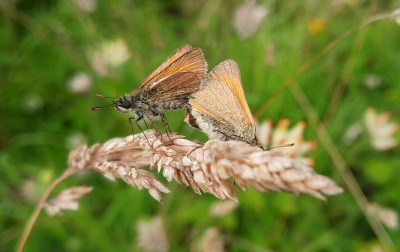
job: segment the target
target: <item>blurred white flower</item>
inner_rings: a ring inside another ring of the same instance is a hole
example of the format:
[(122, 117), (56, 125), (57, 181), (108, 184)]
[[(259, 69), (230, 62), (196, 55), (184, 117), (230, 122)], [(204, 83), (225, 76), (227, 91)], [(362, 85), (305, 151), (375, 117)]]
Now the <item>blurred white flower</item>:
[(395, 9), (392, 13), (394, 15), (395, 15), (394, 19), (397, 24), (400, 25), (400, 8)]
[(370, 89), (374, 89), (377, 88), (382, 85), (382, 81), (383, 82), (381, 77), (377, 75), (371, 74), (364, 76), (363, 82), (364, 86), (365, 86)]
[(100, 76), (105, 76), (109, 74), (110, 68), (115, 68), (121, 65), (127, 61), (130, 57), (130, 53), (126, 44), (123, 39), (118, 38), (112, 41), (109, 41), (102, 44), (99, 49), (95, 51), (90, 54), (90, 59), (93, 70)]
[(73, 93), (85, 93), (89, 91), (90, 91), (92, 85), (92, 81), (89, 75), (85, 73), (81, 72), (79, 72), (71, 77), (68, 81), (68, 89)]
[(39, 110), (44, 106), (44, 102), (42, 97), (36, 94), (29, 94), (23, 98), (22, 103), (22, 109), (27, 112), (32, 113), (33, 113)]
[(367, 208), (368, 213), (376, 214), (383, 224), (388, 228), (393, 229), (397, 229), (398, 227), (398, 215), (396, 211), (392, 209), (388, 208), (385, 208), (375, 203), (371, 203)]
[(54, 180), (54, 169), (53, 167), (49, 168), (43, 168), (35, 174), (35, 177), (24, 179), (24, 180), (21, 185), (20, 190), (19, 192), (23, 199), (30, 203), (37, 203), (37, 202), (45, 189), (46, 189), (49, 183)]
[(390, 111), (379, 114), (377, 114), (374, 108), (370, 106), (367, 109), (364, 114), (364, 120), (366, 127), (371, 139), (372, 145), (375, 149), (380, 150), (387, 150), (396, 147), (398, 144), (397, 140), (394, 137), (394, 135), (397, 131), (399, 127), (399, 123), (389, 122), (391, 115)]
[(83, 187), (74, 187), (64, 190), (54, 198), (50, 201), (46, 202), (44, 206), (48, 214), (52, 216), (57, 215), (62, 213), (62, 210), (71, 210), (75, 211), (79, 209), (79, 205), (78, 200), (87, 194), (91, 192), (93, 188), (91, 187), (81, 186)]
[(238, 207), (238, 203), (234, 201), (230, 200), (225, 200), (227, 201), (219, 201), (213, 204), (210, 209), (209, 214), (212, 216), (222, 216), (226, 215), (230, 213)]
[(138, 244), (144, 251), (161, 252), (168, 251), (169, 244), (166, 233), (161, 216), (157, 216), (152, 219), (148, 221), (137, 221), (137, 240)]
[(257, 30), (268, 13), (268, 11), (266, 7), (262, 5), (257, 5), (255, 0), (247, 0), (240, 6), (239, 6), (235, 13), (233, 24), (235, 30), (240, 39), (244, 39), (252, 35)]
[[(295, 125), (292, 129), (288, 129), (290, 122), (288, 119), (281, 119), (278, 123), (277, 127), (273, 128), (273, 124), (272, 120), (267, 120), (260, 124), (257, 123), (257, 136), (261, 144), (266, 148), (272, 148), (294, 143), (294, 146), (281, 148), (276, 149), (279, 151), (287, 153), (290, 157), (299, 161), (309, 166), (313, 166), (315, 164), (314, 160), (305, 156), (308, 152), (316, 148), (316, 141), (305, 141), (303, 136), (303, 132), (306, 126), (305, 122), (300, 122)], [(273, 152), (275, 149), (272, 149)]]
[(348, 145), (354, 142), (363, 132), (363, 127), (361, 123), (360, 122), (356, 122), (349, 127), (345, 133), (342, 139), (345, 144)]
[(89, 13), (93, 12), (96, 8), (96, 0), (72, 0), (73, 3), (80, 9), (85, 12)]
[(225, 251), (224, 248), (225, 244), (224, 239), (219, 229), (215, 227), (210, 227), (205, 231), (200, 239), (200, 240), (192, 250), (192, 251), (201, 252), (221, 252)]
[(65, 144), (68, 149), (74, 149), (76, 148), (82, 144), (86, 142), (87, 142), (87, 140), (85, 136), (82, 132), (72, 132), (67, 136)]

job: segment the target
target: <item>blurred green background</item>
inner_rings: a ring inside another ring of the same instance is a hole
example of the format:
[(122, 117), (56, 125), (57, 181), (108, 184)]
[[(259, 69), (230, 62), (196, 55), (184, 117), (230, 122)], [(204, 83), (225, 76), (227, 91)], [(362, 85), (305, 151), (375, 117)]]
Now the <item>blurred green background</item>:
[[(239, 193), (239, 207), (224, 217), (213, 217), (208, 214), (210, 207), (219, 200), (210, 195), (198, 196), (190, 189), (174, 183), (166, 183), (172, 191), (161, 204), (152, 199), (146, 191), (140, 191), (119, 181), (112, 183), (98, 174), (83, 174), (63, 182), (56, 191), (76, 185), (94, 186), (93, 192), (81, 200), (79, 211), (53, 217), (41, 214), (27, 243), (26, 251), (140, 251), (136, 238), (138, 221), (162, 215), (171, 251), (190, 251), (208, 227), (217, 227), (224, 236), (226, 251), (372, 251), (382, 245), (339, 173), (322, 141), (328, 141), (317, 137), (316, 125), (323, 122), (336, 149), (346, 162), (346, 172), (352, 172), (367, 199), (396, 212), (400, 211), (399, 148), (381, 152), (373, 148), (365, 131), (349, 141), (342, 140), (349, 128), (362, 120), (368, 106), (374, 106), (378, 112), (391, 111), (393, 121), (400, 122), (400, 26), (393, 17), (384, 16), (400, 7), (399, 1), (332, 0), (328, 1), (257, 1), (258, 10), (249, 14), (264, 18), (258, 26), (250, 19), (239, 20), (242, 33), (234, 29), (233, 20), (242, 1), (149, 1), (61, 0), (9, 1), (0, 1), (0, 105), (1, 122), (0, 127), (0, 251), (13, 251), (23, 228), (43, 190), (66, 168), (66, 159), (70, 150), (85, 141), (91, 144), (131, 133), (127, 117), (110, 108), (94, 112), (89, 108), (109, 102), (95, 97), (96, 93), (117, 96), (131, 91), (173, 51), (184, 43), (202, 48), (210, 70), (221, 61), (228, 58), (236, 60), (241, 70), (243, 85), (250, 108), (259, 120), (288, 118), (293, 124), (301, 120), (307, 121), (306, 140), (317, 139), (318, 148), (308, 155), (316, 161), (316, 171), (332, 178), (345, 188), (345, 192), (324, 202), (308, 196), (271, 192), (261, 193), (251, 189)], [(206, 136), (183, 123), (184, 111), (166, 113), (171, 129), (193, 140), (206, 141)], [(399, 229), (385, 228), (381, 235), (389, 237), (388, 247), (400, 247)], [(317, 116), (313, 117), (299, 99), (304, 93)]]

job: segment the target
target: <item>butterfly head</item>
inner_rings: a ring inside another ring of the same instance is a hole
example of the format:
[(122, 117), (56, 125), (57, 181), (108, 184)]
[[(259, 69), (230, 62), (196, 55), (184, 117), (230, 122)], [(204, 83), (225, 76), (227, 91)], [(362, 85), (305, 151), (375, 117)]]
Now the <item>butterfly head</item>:
[(121, 111), (119, 112), (127, 113), (132, 107), (132, 100), (127, 96), (120, 96), (116, 102), (114, 102), (114, 103), (116, 110)]

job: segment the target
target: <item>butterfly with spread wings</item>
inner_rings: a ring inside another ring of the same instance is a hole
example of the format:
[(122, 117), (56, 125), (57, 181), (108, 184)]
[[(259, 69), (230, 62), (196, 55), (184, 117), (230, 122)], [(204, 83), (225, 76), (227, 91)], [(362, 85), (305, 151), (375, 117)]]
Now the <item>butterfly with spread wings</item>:
[(116, 109), (124, 113), (131, 112), (137, 122), (145, 118), (151, 118), (160, 116), (164, 125), (168, 125), (163, 110), (172, 110), (186, 108), (191, 95), (200, 89), (200, 85), (207, 72), (207, 64), (200, 48), (193, 48), (189, 45), (184, 45), (176, 50), (173, 54), (154, 71), (148, 77), (144, 79), (138, 88), (129, 94), (120, 97), (113, 103)]
[(201, 130), (208, 135), (210, 139), (231, 140), (240, 140), (256, 146), (260, 146), (256, 136), (256, 126), (250, 110), (247, 103), (242, 86), (239, 68), (234, 60), (226, 60), (217, 65), (206, 77), (201, 89), (193, 95), (189, 101), (189, 108), (186, 115), (185, 121), (190, 125)]

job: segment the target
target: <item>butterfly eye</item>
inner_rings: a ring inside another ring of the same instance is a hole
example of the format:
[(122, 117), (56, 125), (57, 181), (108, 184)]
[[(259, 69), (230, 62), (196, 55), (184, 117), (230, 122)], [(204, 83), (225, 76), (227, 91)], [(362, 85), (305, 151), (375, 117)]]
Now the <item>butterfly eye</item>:
[(132, 104), (131, 101), (123, 97), (119, 99), (115, 104), (116, 109), (123, 112), (127, 112), (131, 107)]
[(126, 109), (129, 109), (131, 106), (131, 102), (128, 100), (122, 100), (119, 105), (120, 106)]

